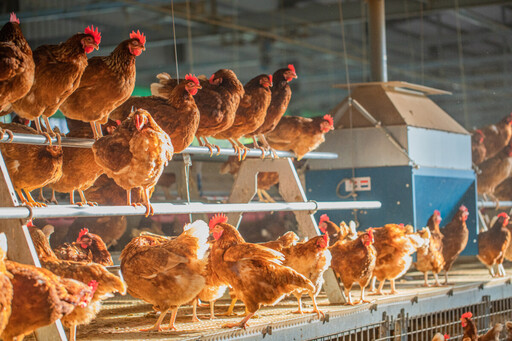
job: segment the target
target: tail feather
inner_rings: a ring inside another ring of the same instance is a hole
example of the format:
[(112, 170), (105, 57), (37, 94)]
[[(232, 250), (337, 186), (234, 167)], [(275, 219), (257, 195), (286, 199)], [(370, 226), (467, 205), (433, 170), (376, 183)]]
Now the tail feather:
[(165, 72), (161, 72), (163, 73), (159, 73), (156, 77), (159, 79), (159, 83), (152, 83), (150, 87), (152, 95), (161, 97), (168, 98), (173, 87), (168, 84), (172, 81), (172, 77), (167, 73)]
[(314, 285), (311, 281), (301, 274), (290, 268), (291, 272), (291, 279), (290, 284), (299, 288), (302, 288), (314, 293), (316, 289)]
[(198, 259), (202, 259), (208, 249), (207, 239), (208, 239), (210, 233), (208, 224), (201, 220), (197, 220), (192, 223), (188, 224), (184, 226), (184, 234), (198, 238), (198, 242), (199, 248), (197, 255)]

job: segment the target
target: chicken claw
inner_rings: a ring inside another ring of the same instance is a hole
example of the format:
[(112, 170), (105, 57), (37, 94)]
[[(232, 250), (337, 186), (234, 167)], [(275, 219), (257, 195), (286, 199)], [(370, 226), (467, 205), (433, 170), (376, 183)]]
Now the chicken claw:
[(4, 138), (4, 134), (7, 134), (9, 137), (7, 141), (8, 143), (12, 142), (13, 138), (14, 138), (13, 133), (11, 130), (5, 129), (0, 129), (0, 140)]
[(325, 314), (320, 310), (317, 308), (315, 309), (314, 309), (310, 312), (308, 313), (315, 313), (317, 314), (317, 318), (319, 318), (319, 320), (321, 315), (323, 319), (324, 317), (325, 319)]
[(255, 313), (250, 313), (241, 321), (237, 323), (227, 323), (222, 326), (224, 328), (232, 328), (237, 327), (241, 328), (246, 329), (247, 325), (248, 326), (250, 325), (246, 322), (256, 313), (254, 312)]

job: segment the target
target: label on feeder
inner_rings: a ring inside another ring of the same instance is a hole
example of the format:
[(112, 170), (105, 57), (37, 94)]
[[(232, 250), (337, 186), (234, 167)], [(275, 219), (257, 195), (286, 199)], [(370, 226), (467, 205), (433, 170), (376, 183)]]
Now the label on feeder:
[[(346, 192), (359, 191), (371, 191), (371, 178), (369, 177), (357, 177), (352, 179), (352, 181), (345, 181), (345, 190)], [(355, 190), (354, 188), (355, 185)]]

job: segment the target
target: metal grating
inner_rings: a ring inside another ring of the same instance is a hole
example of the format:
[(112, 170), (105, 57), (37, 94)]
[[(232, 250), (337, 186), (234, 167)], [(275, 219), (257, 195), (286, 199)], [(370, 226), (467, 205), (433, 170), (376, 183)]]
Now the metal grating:
[[(450, 340), (462, 340), (463, 330), (460, 321), (460, 316), (464, 313), (468, 311), (472, 312), (480, 335), (484, 334), (496, 323), (504, 323), (512, 318), (512, 297), (491, 301), (489, 296), (484, 296), (481, 303), (457, 307), (452, 309), (439, 311), (427, 314), (412, 316), (406, 313), (404, 308), (396, 317), (388, 316), (384, 312), (382, 321), (378, 323), (343, 331), (339, 333), (329, 335), (310, 340), (327, 341), (422, 341), (431, 340), (435, 334), (439, 332), (451, 335)], [(504, 334), (502, 331), (502, 339), (504, 340)]]

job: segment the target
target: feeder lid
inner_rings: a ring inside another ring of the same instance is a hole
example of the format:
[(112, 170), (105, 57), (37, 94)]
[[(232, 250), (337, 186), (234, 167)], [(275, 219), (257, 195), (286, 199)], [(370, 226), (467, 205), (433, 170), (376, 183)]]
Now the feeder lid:
[[(389, 82), (375, 82), (351, 84), (351, 97), (364, 107), (372, 116), (384, 126), (397, 126), (404, 125), (422, 128), (438, 130), (463, 134), (469, 134), (467, 130), (430, 99), (426, 95), (452, 94), (449, 92), (433, 88), (400, 81), (393, 81)], [(332, 110), (336, 129), (350, 128), (347, 102), (348, 96)], [(357, 128), (375, 126), (353, 107), (352, 127)], [(341, 88), (347, 88), (346, 84), (337, 84), (332, 87)]]

